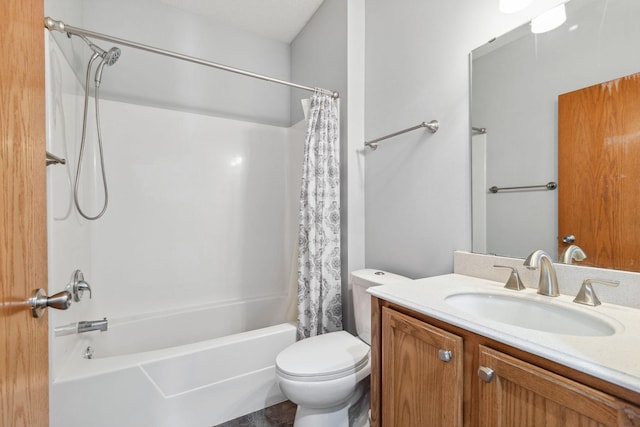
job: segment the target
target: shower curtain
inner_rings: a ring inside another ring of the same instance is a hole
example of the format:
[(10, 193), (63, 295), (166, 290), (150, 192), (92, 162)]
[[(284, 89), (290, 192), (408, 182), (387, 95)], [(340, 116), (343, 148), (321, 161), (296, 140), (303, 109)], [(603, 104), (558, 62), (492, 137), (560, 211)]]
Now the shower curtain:
[(340, 185), (339, 162), (339, 110), (338, 101), (329, 95), (316, 92), (311, 99), (305, 145), (299, 216), (298, 255), (298, 309), (297, 338), (301, 339), (342, 329), (340, 242)]

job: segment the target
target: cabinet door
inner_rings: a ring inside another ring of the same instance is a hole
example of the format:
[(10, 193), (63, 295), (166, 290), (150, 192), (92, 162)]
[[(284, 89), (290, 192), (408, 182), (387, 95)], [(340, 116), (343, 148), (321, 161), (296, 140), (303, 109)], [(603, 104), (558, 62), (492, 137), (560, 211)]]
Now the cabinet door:
[(484, 346), (480, 346), (479, 359), (480, 370), (478, 374), (482, 379), (479, 386), (480, 418), (478, 426), (504, 427), (517, 426), (521, 427), (570, 426), (633, 426), (640, 425), (640, 409), (634, 406), (601, 392)]
[(462, 426), (463, 373), (463, 343), (462, 338), (390, 309), (383, 307), (382, 318), (382, 426), (388, 427), (449, 426)]

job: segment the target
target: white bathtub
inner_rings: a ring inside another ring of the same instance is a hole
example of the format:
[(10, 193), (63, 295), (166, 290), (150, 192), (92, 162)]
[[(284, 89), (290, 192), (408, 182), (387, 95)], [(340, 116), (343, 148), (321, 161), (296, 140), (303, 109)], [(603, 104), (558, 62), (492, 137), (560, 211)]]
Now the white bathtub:
[[(90, 332), (79, 335), (56, 337), (56, 340), (78, 340), (65, 363), (57, 368), (51, 388), (51, 427), (176, 427), (209, 427), (285, 400), (275, 382), (274, 365), (276, 355), (283, 349), (295, 342), (295, 326), (284, 322), (284, 297), (258, 299), (120, 319), (109, 319), (109, 330), (105, 332)], [(81, 356), (88, 345), (94, 349), (94, 359), (86, 359)]]

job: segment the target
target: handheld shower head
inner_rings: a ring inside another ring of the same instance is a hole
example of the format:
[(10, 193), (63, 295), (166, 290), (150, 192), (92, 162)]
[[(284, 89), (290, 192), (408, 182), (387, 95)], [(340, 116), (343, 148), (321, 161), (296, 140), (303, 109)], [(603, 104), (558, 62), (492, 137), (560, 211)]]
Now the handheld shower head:
[(102, 76), (102, 72), (105, 65), (111, 66), (118, 60), (121, 54), (121, 50), (117, 47), (113, 47), (107, 51), (103, 49), (96, 45), (86, 37), (83, 35), (79, 35), (91, 49), (95, 54), (102, 58), (102, 60), (98, 66), (96, 71), (95, 78), (96, 85), (100, 85)]
[(110, 66), (114, 64), (119, 58), (121, 53), (120, 49), (116, 47), (112, 47), (109, 51), (105, 52), (103, 51), (104, 54), (100, 54), (97, 52), (102, 58), (102, 60), (98, 66), (96, 70), (95, 78), (95, 82), (96, 86), (100, 86), (102, 77), (102, 72), (106, 64)]
[(119, 58), (121, 54), (121, 50), (120, 49), (116, 47), (112, 47), (109, 51), (105, 52), (102, 56), (103, 60), (106, 64), (110, 66), (116, 63)]

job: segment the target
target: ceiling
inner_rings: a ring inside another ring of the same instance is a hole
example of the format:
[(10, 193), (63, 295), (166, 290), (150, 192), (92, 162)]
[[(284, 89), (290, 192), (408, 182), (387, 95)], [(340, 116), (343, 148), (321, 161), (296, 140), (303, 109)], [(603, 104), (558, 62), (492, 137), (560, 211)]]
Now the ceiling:
[(258, 35), (270, 39), (290, 43), (307, 23), (324, 0), (159, 0), (163, 3), (182, 10), (213, 19), (220, 22)]

